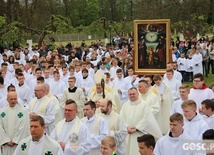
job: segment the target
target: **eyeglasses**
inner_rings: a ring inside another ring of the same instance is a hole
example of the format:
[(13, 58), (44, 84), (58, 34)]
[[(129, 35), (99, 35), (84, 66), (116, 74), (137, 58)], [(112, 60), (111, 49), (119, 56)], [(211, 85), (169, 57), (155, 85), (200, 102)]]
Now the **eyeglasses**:
[(135, 93), (130, 93), (129, 96), (137, 94)]
[(196, 83), (201, 82), (200, 80), (194, 80), (192, 81)]
[(33, 90), (36, 91), (43, 91), (41, 90)]
[(77, 110), (75, 109), (64, 109), (64, 111), (72, 112)]

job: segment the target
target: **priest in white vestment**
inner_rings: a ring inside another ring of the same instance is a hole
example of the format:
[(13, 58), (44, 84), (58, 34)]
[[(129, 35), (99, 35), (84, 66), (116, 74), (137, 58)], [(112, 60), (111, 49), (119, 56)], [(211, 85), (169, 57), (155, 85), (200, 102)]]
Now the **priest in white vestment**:
[(50, 98), (47, 97), (46, 92), (46, 88), (44, 84), (40, 84), (36, 86), (34, 90), (35, 94), (36, 97), (31, 100), (28, 107), (27, 108), (29, 109), (30, 113), (30, 118), (36, 115), (38, 115), (42, 116), (45, 122), (45, 125), (46, 127), (45, 131), (49, 136), (51, 132), (51, 126), (54, 121), (55, 117), (55, 106), (53, 102)]
[(90, 138), (90, 133), (86, 125), (77, 117), (78, 109), (77, 104), (72, 100), (70, 99), (66, 101), (64, 112), (65, 119), (64, 119), (58, 123), (53, 131), (52, 130), (51, 136), (54, 140), (58, 141), (62, 148), (63, 149), (64, 153), (63, 155), (89, 155), (90, 149), (91, 149)]
[(152, 90), (153, 89), (149, 89), (150, 85), (144, 80), (140, 80), (138, 85), (138, 89), (140, 96), (141, 99), (144, 100), (148, 107), (150, 107), (153, 114), (157, 121), (158, 116), (159, 118), (160, 116), (160, 101), (158, 95), (155, 94)]
[(127, 137), (126, 136), (127, 150), (127, 154), (130, 155), (132, 154), (135, 155), (139, 154), (138, 151), (137, 137), (141, 135), (142, 134), (148, 133), (152, 135), (157, 138), (163, 137), (160, 129), (154, 116), (151, 111), (150, 107), (148, 107), (144, 101), (140, 99), (138, 91), (136, 88), (130, 88), (128, 92), (129, 98), (129, 100), (123, 104), (120, 114), (122, 118), (124, 118), (125, 121), (127, 125), (127, 132), (129, 133)]
[[(45, 123), (43, 118), (42, 117), (37, 115), (38, 116), (34, 116), (31, 118), (30, 127), (31, 136), (28, 137), (22, 140), (17, 147), (13, 155), (63, 155), (63, 152), (61, 146), (54, 140), (46, 134), (44, 134), (45, 127)], [(12, 155), (11, 153), (10, 155)]]
[(102, 139), (106, 136), (108, 136), (109, 132), (108, 125), (106, 121), (100, 115), (96, 114), (95, 113), (96, 109), (96, 105), (95, 102), (91, 101), (88, 101), (84, 106), (84, 115), (85, 117), (80, 120), (88, 127), (91, 136), (90, 140), (91, 146), (90, 155), (101, 155), (100, 148), (100, 144)]
[(107, 121), (109, 130), (109, 135), (114, 137), (116, 141), (116, 154), (119, 155), (126, 155), (126, 139), (125, 141), (127, 134), (128, 134), (126, 129), (127, 127), (125, 122), (123, 118), (117, 113), (112, 110), (112, 101), (107, 99), (101, 99), (100, 102), (100, 106), (101, 112), (100, 116), (104, 118)]
[(188, 151), (183, 149), (183, 145), (185, 140), (193, 140), (185, 131), (185, 129), (183, 129), (184, 124), (183, 117), (180, 113), (174, 113), (174, 114), (170, 116), (170, 131), (163, 137), (158, 140), (155, 147), (154, 152), (155, 155), (166, 155), (170, 154), (175, 155), (194, 155), (190, 150)]
[(71, 99), (75, 101), (77, 103), (78, 107), (78, 112), (79, 112), (78, 114), (79, 118), (83, 118), (83, 106), (86, 101), (85, 98), (84, 93), (82, 89), (75, 86), (76, 84), (76, 78), (74, 77), (70, 77), (68, 78), (69, 88), (65, 89), (63, 93), (60, 101), (60, 105), (61, 109), (64, 109), (61, 111), (64, 111), (65, 104), (66, 100)]
[(21, 140), (29, 136), (29, 114), (26, 108), (19, 104), (17, 100), (17, 94), (14, 92), (9, 92), (7, 96), (7, 100), (9, 104), (4, 108), (0, 110), (0, 145), (2, 148), (3, 155), (12, 155), (18, 144)]

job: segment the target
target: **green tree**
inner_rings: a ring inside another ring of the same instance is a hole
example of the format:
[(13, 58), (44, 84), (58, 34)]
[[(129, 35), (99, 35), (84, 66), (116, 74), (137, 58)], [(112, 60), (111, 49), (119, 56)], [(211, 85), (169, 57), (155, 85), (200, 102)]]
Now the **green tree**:
[(96, 0), (89, 0), (87, 4), (84, 12), (85, 26), (87, 26), (91, 24), (93, 22), (98, 20), (99, 18), (99, 12), (100, 10), (98, 5), (98, 1)]

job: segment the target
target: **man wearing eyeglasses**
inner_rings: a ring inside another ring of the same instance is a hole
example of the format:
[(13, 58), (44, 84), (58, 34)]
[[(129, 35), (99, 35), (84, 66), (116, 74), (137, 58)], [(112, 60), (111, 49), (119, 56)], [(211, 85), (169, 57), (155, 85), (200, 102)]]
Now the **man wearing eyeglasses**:
[(30, 113), (30, 118), (34, 117), (34, 116), (38, 115), (42, 116), (45, 122), (46, 127), (45, 131), (49, 136), (51, 132), (51, 126), (55, 118), (55, 106), (53, 102), (50, 98), (46, 96), (46, 88), (44, 84), (40, 84), (36, 86), (34, 90), (35, 94), (35, 98), (32, 99), (29, 104), (29, 108), (28, 106)]
[(195, 101), (197, 105), (197, 109), (200, 110), (202, 101), (207, 100), (205, 99), (210, 99), (214, 98), (214, 94), (211, 89), (210, 90), (204, 82), (204, 78), (202, 74), (200, 73), (196, 74), (193, 77), (194, 81), (193, 79), (193, 88), (190, 89), (189, 99), (193, 100)]
[(65, 101), (65, 105), (64, 112), (65, 119), (64, 119), (57, 124), (55, 128), (51, 134), (51, 137), (59, 143), (64, 152), (64, 155), (89, 155), (90, 149), (91, 149), (90, 138), (90, 134), (88, 129), (86, 125), (81, 121), (77, 115), (78, 111), (78, 107), (74, 100), (68, 99), (70, 100)]
[(75, 101), (78, 107), (79, 114), (77, 115), (81, 118), (85, 117), (83, 115), (83, 107), (85, 102), (85, 98), (84, 93), (82, 89), (75, 86), (76, 82), (76, 78), (74, 77), (69, 77), (68, 80), (69, 88), (65, 89), (63, 93), (61, 98), (60, 103), (61, 108), (64, 108), (65, 106), (65, 104), (66, 100), (71, 99)]

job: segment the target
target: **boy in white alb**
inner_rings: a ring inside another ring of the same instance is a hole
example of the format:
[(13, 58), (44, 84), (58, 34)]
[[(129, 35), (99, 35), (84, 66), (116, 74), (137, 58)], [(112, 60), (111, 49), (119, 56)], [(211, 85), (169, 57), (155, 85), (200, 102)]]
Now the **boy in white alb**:
[(193, 140), (202, 140), (202, 134), (209, 128), (207, 124), (203, 119), (201, 115), (199, 113), (198, 114), (196, 108), (197, 110), (196, 103), (192, 100), (186, 100), (188, 101), (184, 101), (181, 106), (182, 106), (183, 111), (184, 115), (184, 130), (191, 136)]
[(201, 106), (201, 111), (203, 115), (202, 116), (203, 118), (207, 123), (210, 129), (214, 129), (214, 102), (212, 101), (213, 100), (207, 99), (205, 100), (201, 103), (202, 107)]
[(175, 155), (193, 155), (192, 153), (187, 151), (183, 149), (182, 145), (184, 140), (192, 140), (192, 139), (185, 131), (185, 129), (183, 129), (184, 123), (183, 116), (179, 113), (174, 113), (174, 114), (170, 116), (169, 121), (170, 119), (170, 131), (163, 137), (158, 140), (155, 147), (154, 152), (155, 155), (168, 155), (169, 153)]
[(179, 87), (180, 98), (178, 100), (174, 101), (172, 106), (171, 109), (170, 113), (172, 114), (176, 112), (181, 113), (179, 114), (183, 114), (183, 109), (182, 111), (181, 105), (184, 101), (188, 100), (188, 95), (190, 91), (190, 88), (188, 84), (183, 84), (183, 85)]

